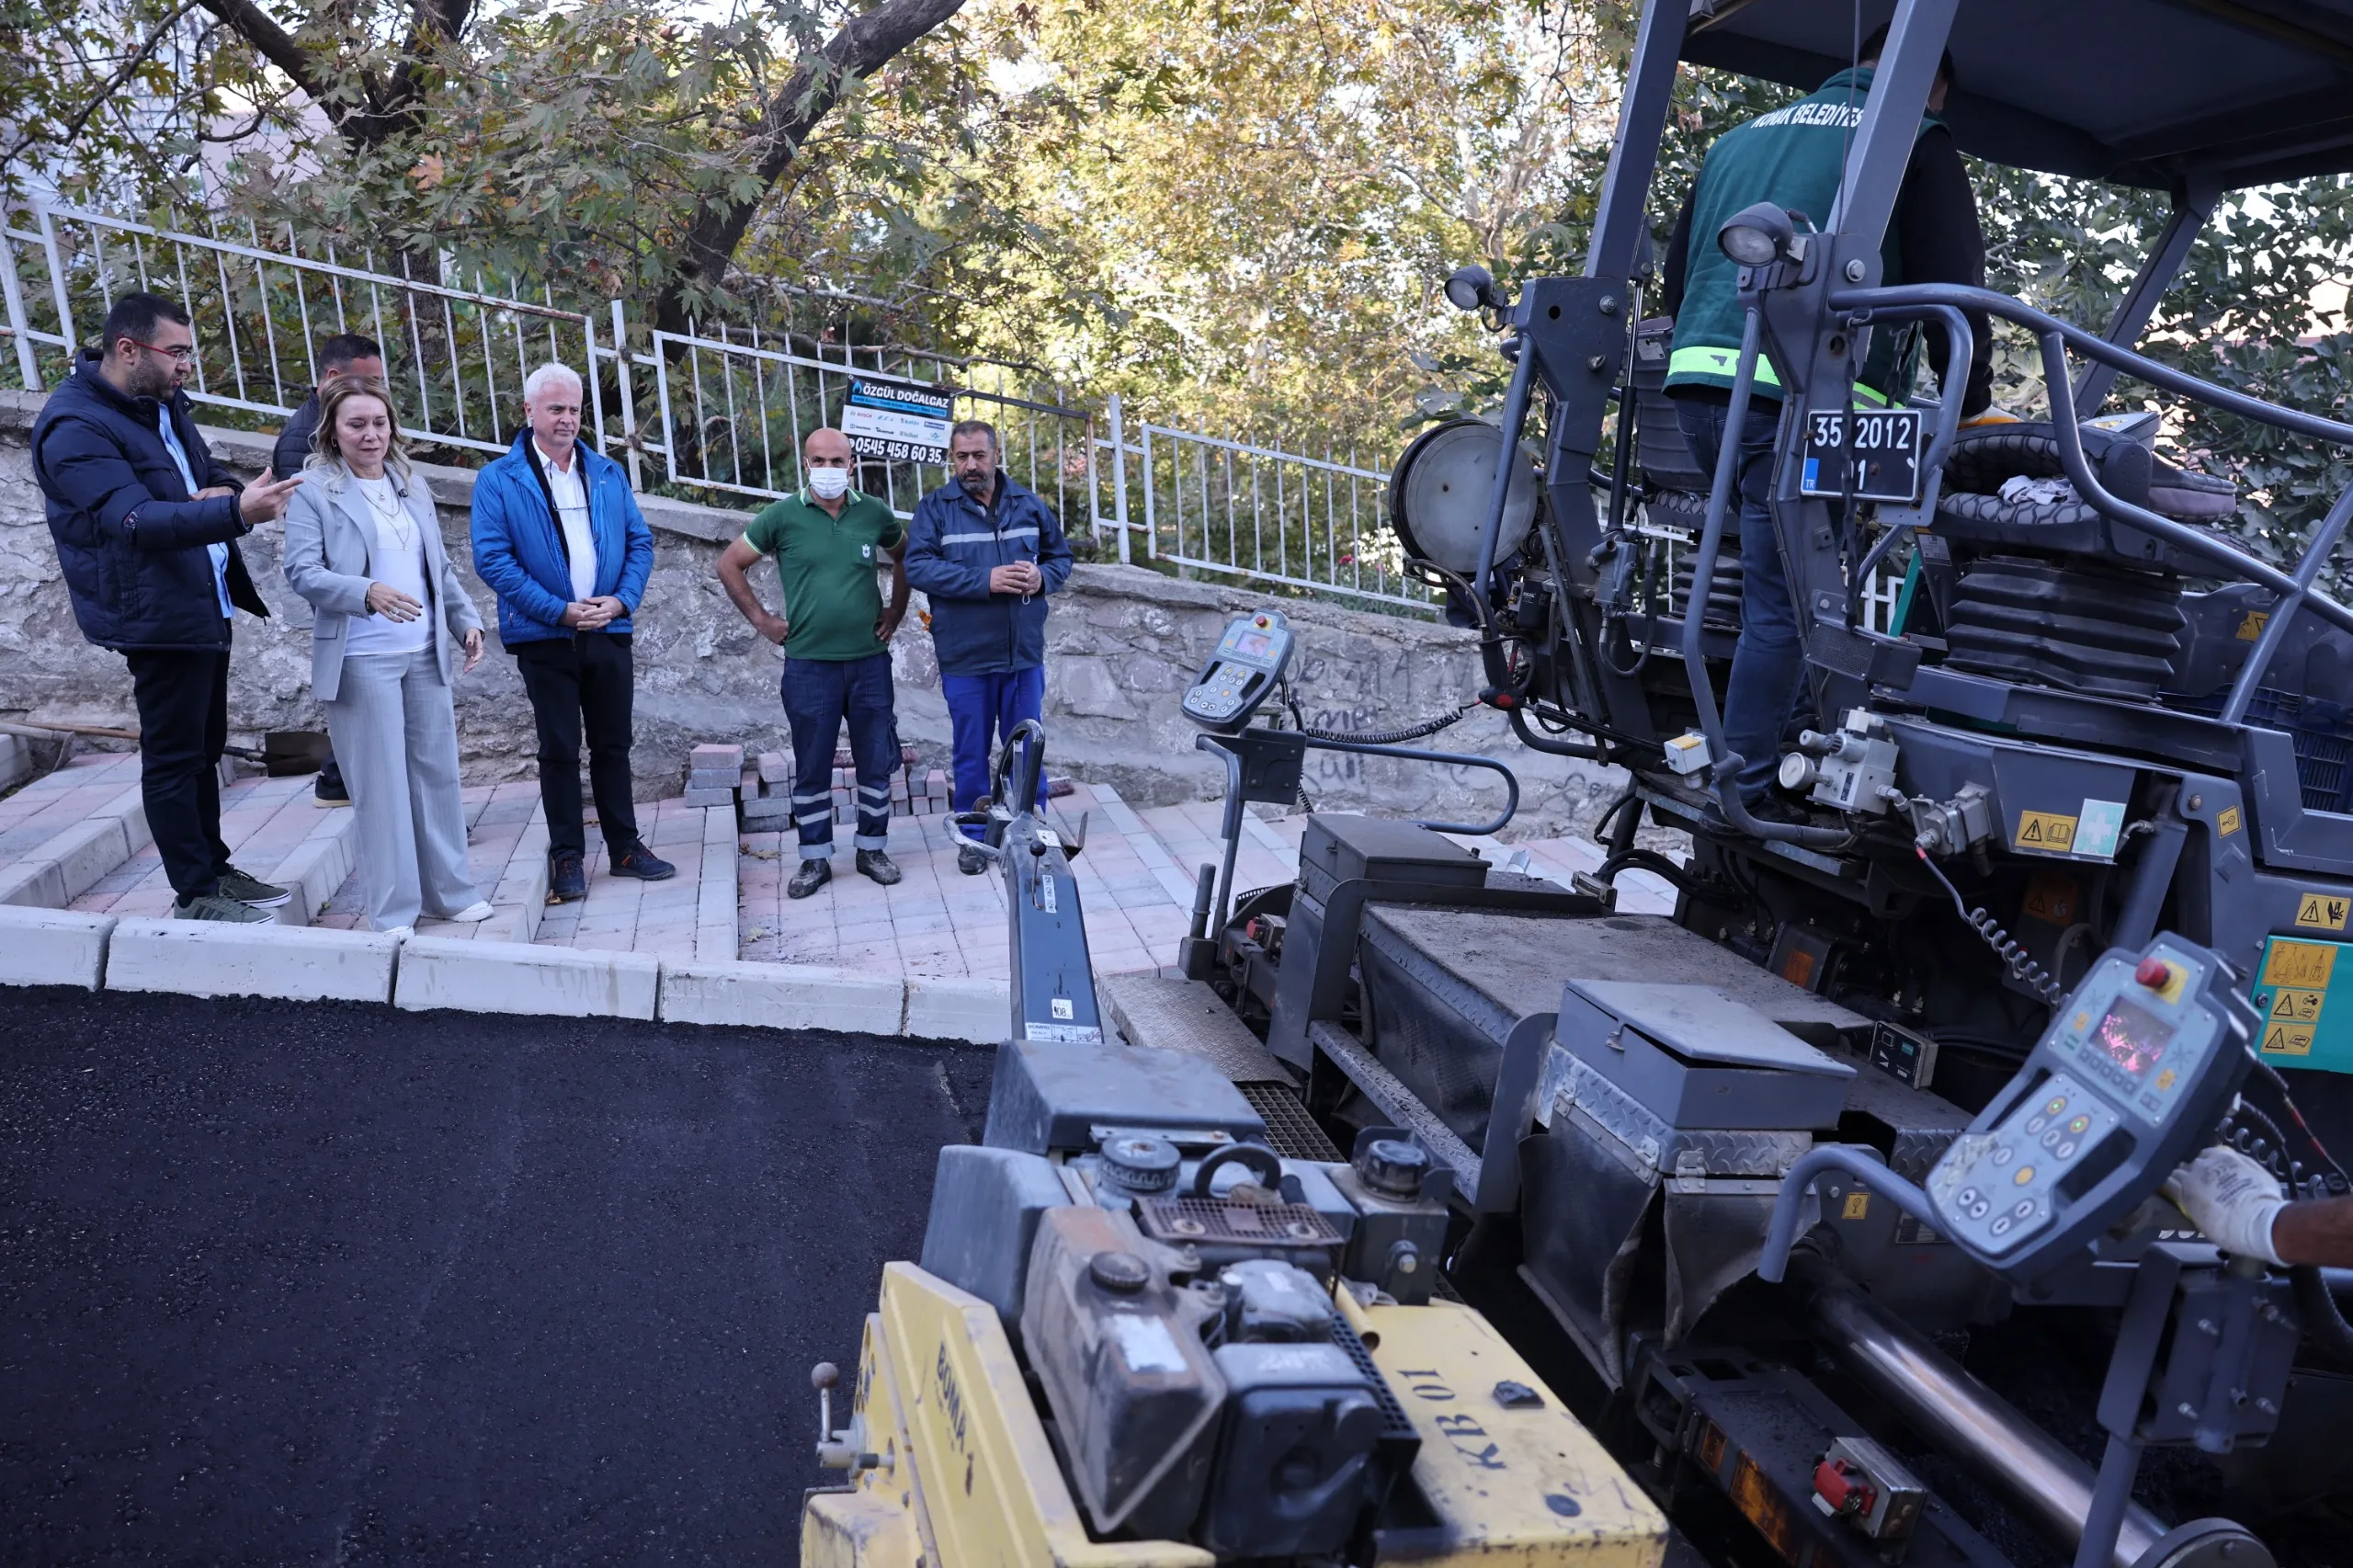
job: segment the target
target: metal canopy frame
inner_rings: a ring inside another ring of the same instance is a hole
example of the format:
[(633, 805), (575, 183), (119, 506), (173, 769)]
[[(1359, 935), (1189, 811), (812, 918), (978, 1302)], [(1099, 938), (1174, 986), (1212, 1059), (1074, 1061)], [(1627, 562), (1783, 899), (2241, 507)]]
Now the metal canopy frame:
[[(2353, 492), (2339, 501), (2290, 568), (2276, 568), (2208, 533), (2128, 504), (2101, 488), (2083, 456), (2080, 421), (2097, 412), (2120, 373), (2315, 439), (2353, 447), (2353, 427), (2273, 406), (2175, 371), (2131, 350), (2232, 178), (2212, 170), (2174, 181), (2172, 218), (2104, 331), (2096, 335), (1987, 290), (1941, 287), (1881, 288), (1881, 252), (1935, 73), (1964, 0), (1899, 0), (1854, 142), (1836, 211), (1802, 259), (1743, 273), (1746, 336), (1733, 393), (1733, 417), (1745, 411), (1759, 355), (1770, 357), (1784, 393), (1774, 506), (1820, 711), (1859, 704), (1888, 669), (1903, 669), (1904, 645), (1856, 629), (1854, 581), (1831, 502), (1798, 494), (1793, 435), (1813, 412), (1843, 410), (1872, 324), (1934, 318), (1966, 342), (1965, 308), (2028, 326), (2041, 345), (2055, 432), (2078, 494), (2110, 520), (2195, 559), (2217, 576), (2256, 583), (2279, 597), (2264, 632), (2237, 677), (2222, 720), (2238, 724), (2300, 611), (2353, 631), (2353, 612), (2316, 589), (2321, 572), (2353, 519)], [(1627, 349), (1635, 263), (1677, 63), (1702, 56), (1693, 27), (1716, 27), (1762, 0), (1647, 0), (1583, 276), (1529, 280), (1506, 318), (1514, 369), (1503, 418), (1508, 441), (1517, 442), (1538, 396), (1548, 400), (1547, 510), (1540, 538), (1556, 585), (1559, 717), (1618, 745), (1655, 731), (1652, 693), (1598, 654), (1609, 622), (1597, 587), (1608, 541), (1593, 490), (1594, 462)], [(1711, 739), (1722, 809), (1735, 828), (1756, 839), (1827, 847), (1843, 831), (1756, 821), (1741, 803), (1723, 762), (1722, 722), (1703, 654), (1722, 653), (1704, 633), (1700, 617), (1660, 617), (1657, 632), (1683, 642), (1698, 721)], [(1722, 543), (1731, 503), (1729, 464), (1718, 472), (1693, 573), (1699, 583)], [(1967, 357), (1957, 354), (1938, 409), (1938, 439), (1928, 453), (1929, 484), (1956, 421)], [(1492, 593), (1508, 468), (1494, 488), (1476, 584)], [(1500, 632), (1490, 619), (1485, 641), (1491, 681), (1525, 709), (1528, 677), (1505, 666)], [(1933, 488), (1917, 508), (1881, 507), (1884, 546), (1933, 514)], [(2203, 12), (2234, 0), (2151, 0)], [(2353, 163), (2353, 132), (2334, 155), (2339, 167)], [(2071, 379), (2070, 349), (2084, 365)]]

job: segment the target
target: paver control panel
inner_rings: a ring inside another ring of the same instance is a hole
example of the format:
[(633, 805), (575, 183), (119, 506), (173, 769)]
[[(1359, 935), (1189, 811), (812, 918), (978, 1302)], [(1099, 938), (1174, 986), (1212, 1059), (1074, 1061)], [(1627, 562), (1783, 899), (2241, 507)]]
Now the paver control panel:
[(1273, 689), (1287, 665), (1293, 645), (1293, 638), (1280, 611), (1267, 609), (1233, 620), (1182, 700), (1182, 711), (1193, 722), (1213, 731), (1229, 732), (1244, 727)]
[(2138, 953), (2118, 951), (2103, 956), (2059, 1009), (2018, 1074), (1953, 1143), (1929, 1176), (1927, 1192), (1945, 1235), (1989, 1265), (2008, 1273), (2030, 1274), (2086, 1244), (2154, 1188), (2211, 1135), (2251, 1066), (2256, 1015), (2215, 954), (2166, 934)]

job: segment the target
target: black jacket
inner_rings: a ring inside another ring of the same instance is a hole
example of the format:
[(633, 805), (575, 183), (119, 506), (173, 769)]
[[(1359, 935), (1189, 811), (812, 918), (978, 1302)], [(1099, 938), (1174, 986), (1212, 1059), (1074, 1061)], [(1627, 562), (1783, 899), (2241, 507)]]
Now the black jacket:
[[(1938, 125), (1926, 131), (1915, 143), (1892, 222), (1903, 261), (1904, 277), (1888, 282), (1961, 284), (1982, 288), (1985, 283), (1985, 242), (1967, 170), (1949, 131)], [(1694, 187), (1677, 215), (1663, 267), (1659, 309), (1670, 316), (1679, 310), (1688, 272)], [(1962, 405), (1965, 417), (1981, 413), (1991, 403), (1992, 329), (1984, 312), (1965, 312), (1976, 341)], [(1925, 335), (1930, 367), (1941, 378), (1949, 353), (1946, 332), (1931, 324)]]
[[(89, 642), (118, 651), (225, 649), (230, 643), (229, 624), (221, 612), (208, 545), (227, 543), (226, 584), (233, 605), (259, 617), (268, 614), (233, 541), (247, 533), (235, 495), (193, 499), (157, 428), (158, 400), (125, 397), (98, 374), (98, 355), (85, 353), (72, 376), (49, 396), (30, 437), (33, 465), (77, 623)], [(239, 490), (241, 483), (215, 463), (197, 429), (186, 393), (176, 393), (167, 408), (199, 489), (221, 485)]]
[(323, 414), (319, 393), (315, 390), (293, 414), (273, 446), (272, 477), (282, 478), (301, 472), (311, 452), (313, 440)]

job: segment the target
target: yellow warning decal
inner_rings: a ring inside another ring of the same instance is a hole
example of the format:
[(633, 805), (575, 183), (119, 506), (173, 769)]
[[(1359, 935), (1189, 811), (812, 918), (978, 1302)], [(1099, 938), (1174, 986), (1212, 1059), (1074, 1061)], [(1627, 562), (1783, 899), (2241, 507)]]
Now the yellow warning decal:
[(2227, 836), (2241, 831), (2241, 813), (2238, 806), (2226, 807), (2217, 814), (2216, 823), (2217, 835)]
[(1868, 1216), (1870, 1199), (1868, 1192), (1860, 1189), (1850, 1192), (1845, 1199), (1842, 1210), (1842, 1218), (1847, 1221), (1862, 1221)]
[(2252, 642), (2258, 640), (2268, 618), (2268, 612), (2259, 611), (2248, 611), (2235, 631), (2236, 640)]
[(2305, 1056), (2310, 1054), (2316, 1032), (2312, 1027), (2271, 1025), (2267, 1029), (2261, 1052), (2268, 1055)]
[(2269, 1022), (2279, 1025), (2315, 1024), (2319, 1020), (2325, 994), (2323, 991), (2282, 987), (2274, 994), (2268, 1011)]
[(2328, 988), (2337, 949), (2336, 944), (2306, 942), (2274, 938), (2270, 945), (2260, 983), (2267, 987), (2280, 987), (2324, 992)]
[(2306, 893), (2301, 899), (2295, 924), (2300, 928), (2342, 931), (2346, 929), (2348, 909), (2353, 909), (2353, 898)]
[(2078, 820), (2076, 815), (2033, 812), (2022, 812), (2014, 838), (2014, 848), (2069, 854), (2075, 842)]

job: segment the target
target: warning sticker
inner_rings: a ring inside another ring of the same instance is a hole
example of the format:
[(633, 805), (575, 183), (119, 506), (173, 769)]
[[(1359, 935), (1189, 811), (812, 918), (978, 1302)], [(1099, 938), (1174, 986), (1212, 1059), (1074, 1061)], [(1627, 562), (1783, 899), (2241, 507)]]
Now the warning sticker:
[(2124, 802), (2086, 799), (2082, 803), (2072, 851), (2080, 856), (2111, 858), (2114, 855), (2124, 820)]
[(2266, 1055), (2308, 1056), (2311, 1052), (2315, 1034), (2313, 1027), (2272, 1025), (2268, 1027), (2262, 1051)]
[(2348, 909), (2353, 907), (2353, 901), (2342, 896), (2306, 894), (2301, 898), (2295, 924), (2300, 928), (2341, 931), (2346, 929)]
[(2268, 613), (2261, 611), (2248, 611), (2240, 623), (2235, 633), (2236, 640), (2251, 642), (2258, 640), (2268, 619)]
[(2260, 983), (2267, 987), (2277, 986), (2320, 991), (2328, 989), (2337, 945), (2275, 939), (2270, 944)]
[(2022, 906), (2024, 915), (2044, 923), (2063, 927), (2075, 923), (2079, 890), (2075, 879), (2055, 871), (2038, 872), (2029, 880)]
[(2022, 812), (2014, 836), (2014, 848), (2060, 854), (2073, 854), (2078, 819), (2073, 815), (2035, 812)]
[(1860, 1221), (1869, 1217), (1870, 1195), (1866, 1190), (1859, 1189), (1849, 1193), (1845, 1199), (1842, 1209), (1842, 1219), (1847, 1221)]
[(2218, 835), (2226, 836), (2236, 834), (2241, 829), (2241, 812), (2237, 806), (2223, 808), (2217, 815), (2216, 825)]
[(2319, 1020), (2325, 994), (2323, 991), (2287, 988), (2283, 987), (2276, 993), (2268, 1009), (2269, 1021), (2277, 1025), (2314, 1024)]

